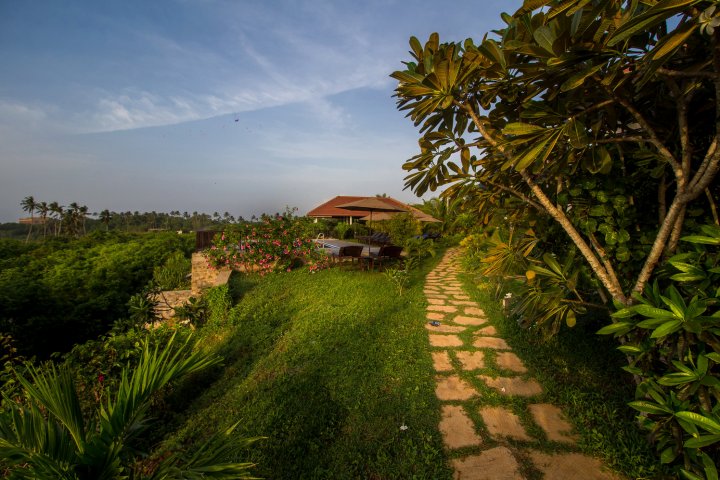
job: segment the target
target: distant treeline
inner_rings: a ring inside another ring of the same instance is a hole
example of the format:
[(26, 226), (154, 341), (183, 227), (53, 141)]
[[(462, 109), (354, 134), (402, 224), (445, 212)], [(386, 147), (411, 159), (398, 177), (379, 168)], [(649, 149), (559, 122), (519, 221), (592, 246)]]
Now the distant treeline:
[[(64, 236), (78, 237), (97, 230), (116, 230), (128, 232), (142, 232), (151, 230), (194, 231), (204, 229), (216, 229), (223, 225), (246, 222), (242, 216), (235, 216), (226, 211), (222, 214), (216, 211), (211, 214), (194, 211), (188, 212), (172, 211), (168, 213), (153, 211), (149, 212), (129, 211), (120, 212), (105, 210), (98, 212), (90, 212), (88, 207), (74, 202), (66, 206), (53, 202), (36, 201), (33, 196), (27, 196), (20, 204), (31, 220), (29, 224), (14, 222), (0, 224), (0, 238), (14, 238), (37, 239)], [(257, 217), (253, 216), (248, 221), (256, 221)]]

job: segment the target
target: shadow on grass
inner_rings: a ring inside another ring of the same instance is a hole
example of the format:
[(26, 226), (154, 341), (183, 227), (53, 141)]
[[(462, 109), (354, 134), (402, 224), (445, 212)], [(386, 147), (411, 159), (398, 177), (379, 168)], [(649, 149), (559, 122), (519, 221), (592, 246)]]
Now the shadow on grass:
[(225, 368), (216, 372), (218, 378), (193, 402), (177, 432), (166, 439), (166, 446), (190, 448), (209, 433), (240, 420), (238, 435), (267, 437), (239, 457), (259, 464), (253, 474), (268, 478), (449, 478), (437, 425), (439, 421), (439, 405), (434, 393), (434, 378), (424, 325), (424, 298), (422, 294), (422, 277), (437, 259), (413, 274), (410, 288), (401, 298), (383, 274), (333, 269), (313, 274), (303, 270), (280, 275), (272, 275), (255, 282), (235, 279), (233, 287), (241, 300), (231, 311), (226, 325), (209, 325), (200, 332), (206, 344), (226, 357)]

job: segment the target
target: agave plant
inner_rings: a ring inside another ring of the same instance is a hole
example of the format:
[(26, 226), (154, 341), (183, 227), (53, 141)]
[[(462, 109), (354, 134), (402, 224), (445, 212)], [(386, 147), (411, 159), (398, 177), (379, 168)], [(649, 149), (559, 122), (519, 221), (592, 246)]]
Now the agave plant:
[(100, 405), (89, 420), (83, 417), (77, 391), (71, 373), (67, 368), (51, 366), (43, 369), (28, 366), (29, 379), (20, 377), (25, 399), (9, 402), (9, 409), (0, 415), (0, 464), (9, 478), (28, 479), (144, 479), (247, 478), (251, 464), (228, 461), (235, 451), (254, 440), (238, 438), (231, 434), (235, 426), (217, 434), (191, 454), (169, 451), (159, 463), (141, 472), (137, 467), (141, 453), (136, 449), (138, 441), (150, 425), (148, 415), (152, 396), (170, 382), (218, 363), (220, 359), (199, 351), (193, 351), (193, 345), (187, 340), (181, 345), (175, 345), (175, 335), (164, 347), (151, 349), (146, 340), (140, 362), (134, 370), (123, 369), (117, 392)]

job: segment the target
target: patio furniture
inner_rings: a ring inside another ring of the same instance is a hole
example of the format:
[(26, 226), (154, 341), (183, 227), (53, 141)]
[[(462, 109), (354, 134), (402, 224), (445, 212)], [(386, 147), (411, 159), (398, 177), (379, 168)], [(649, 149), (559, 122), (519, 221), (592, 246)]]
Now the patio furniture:
[(358, 245), (341, 246), (337, 251), (332, 253), (333, 261), (341, 263), (348, 258), (354, 265), (356, 258), (359, 264), (362, 255), (363, 247), (364, 246)]
[(400, 260), (403, 248), (401, 246), (391, 245), (382, 245), (376, 254), (371, 252), (368, 256), (361, 258), (365, 261), (369, 261), (369, 268), (372, 270), (377, 262), (379, 270), (385, 262)]

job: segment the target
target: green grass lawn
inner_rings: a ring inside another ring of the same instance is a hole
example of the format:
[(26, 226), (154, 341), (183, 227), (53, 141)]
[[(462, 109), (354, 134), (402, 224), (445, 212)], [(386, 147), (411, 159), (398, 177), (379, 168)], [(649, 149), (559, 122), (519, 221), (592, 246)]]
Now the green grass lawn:
[[(311, 274), (304, 269), (262, 278), (234, 274), (229, 285), (233, 301), (228, 311), (198, 331), (204, 347), (218, 351), (226, 359), (223, 366), (180, 390), (182, 410), (165, 424), (165, 447), (191, 449), (209, 435), (238, 421), (237, 434), (248, 437), (266, 437), (239, 454), (239, 459), (255, 462), (254, 476), (276, 479), (412, 478), (451, 479), (438, 427), (440, 407), (434, 393), (435, 383), (427, 331), (424, 327), (427, 304), (422, 290), (425, 274), (439, 262), (442, 251), (412, 274), (409, 287), (402, 296), (382, 273), (336, 268)], [(581, 435), (577, 450), (601, 457), (607, 465), (634, 478), (659, 475), (654, 455), (634, 423), (634, 412), (625, 404), (633, 395), (626, 375), (619, 368), (624, 363), (611, 339), (595, 336), (596, 325), (566, 329), (547, 342), (535, 331), (522, 329), (502, 314), (499, 304), (489, 294), (490, 289), (471, 274), (463, 274), (466, 290), (483, 307), (489, 318), (544, 387), (543, 400), (562, 406)], [(502, 397), (485, 388), (478, 405), (525, 401)], [(543, 450), (553, 451), (558, 445), (540, 442)], [(532, 430), (531, 434), (542, 440), (544, 433)], [(488, 372), (495, 368), (491, 360)]]
[(210, 325), (201, 330), (205, 345), (218, 350), (226, 359), (224, 367), (189, 407), (178, 430), (166, 442), (166, 446), (190, 448), (209, 433), (239, 421), (239, 435), (267, 437), (252, 445), (242, 458), (257, 463), (254, 475), (267, 478), (416, 478), (449, 479), (438, 428), (440, 407), (434, 393), (434, 376), (425, 327), (425, 303), (422, 288), (424, 276), (437, 260), (431, 260), (413, 275), (409, 289), (400, 297), (391, 282), (381, 273), (335, 268), (310, 275), (305, 269), (258, 279), (233, 275), (230, 290), (236, 301), (224, 323)]

